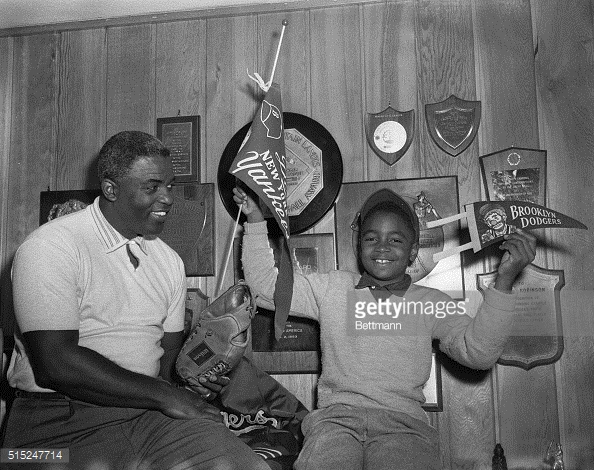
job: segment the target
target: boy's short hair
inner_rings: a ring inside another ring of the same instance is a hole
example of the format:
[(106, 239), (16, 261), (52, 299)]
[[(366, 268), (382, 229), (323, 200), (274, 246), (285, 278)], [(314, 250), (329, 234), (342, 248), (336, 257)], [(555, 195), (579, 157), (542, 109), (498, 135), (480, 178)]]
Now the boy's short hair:
[(391, 190), (384, 188), (374, 193), (367, 199), (358, 215), (358, 230), (361, 229), (365, 220), (370, 214), (380, 210), (391, 211), (403, 215), (409, 224), (413, 231), (415, 244), (419, 242), (420, 229), (418, 217), (410, 205), (402, 198)]

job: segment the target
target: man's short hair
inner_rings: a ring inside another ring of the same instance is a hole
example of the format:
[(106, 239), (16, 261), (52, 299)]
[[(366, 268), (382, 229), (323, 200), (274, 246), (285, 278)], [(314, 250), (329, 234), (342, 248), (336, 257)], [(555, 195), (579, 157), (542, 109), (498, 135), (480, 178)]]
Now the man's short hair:
[(139, 131), (123, 131), (114, 135), (104, 144), (99, 153), (98, 166), (98, 175), (100, 182), (105, 179), (118, 180), (127, 175), (135, 160), (139, 157), (146, 156), (150, 157), (155, 156), (170, 157), (170, 151), (164, 146), (162, 142), (155, 137), (147, 133)]

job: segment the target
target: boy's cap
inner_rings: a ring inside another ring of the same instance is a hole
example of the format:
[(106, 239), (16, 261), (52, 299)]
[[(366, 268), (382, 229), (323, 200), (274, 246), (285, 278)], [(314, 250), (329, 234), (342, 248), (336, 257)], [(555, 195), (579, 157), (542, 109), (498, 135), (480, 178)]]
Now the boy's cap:
[(415, 239), (418, 243), (420, 231), (418, 218), (412, 207), (401, 197), (389, 189), (383, 188), (374, 193), (367, 199), (362, 208), (360, 214), (360, 224), (364, 221), (369, 212), (378, 204), (386, 202), (394, 204), (402, 210), (408, 217), (414, 230)]

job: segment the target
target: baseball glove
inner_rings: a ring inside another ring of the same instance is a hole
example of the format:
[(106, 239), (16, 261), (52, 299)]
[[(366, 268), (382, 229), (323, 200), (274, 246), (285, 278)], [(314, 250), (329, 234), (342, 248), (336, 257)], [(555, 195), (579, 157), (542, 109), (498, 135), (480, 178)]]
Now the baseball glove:
[(243, 355), (251, 337), (251, 320), (256, 312), (255, 302), (248, 287), (244, 282), (240, 281), (229, 289), (215, 300), (204, 310), (200, 314), (196, 323), (185, 342), (176, 360), (176, 370), (179, 376), (190, 385), (200, 385), (198, 377), (210, 375), (222, 376), (235, 367)]

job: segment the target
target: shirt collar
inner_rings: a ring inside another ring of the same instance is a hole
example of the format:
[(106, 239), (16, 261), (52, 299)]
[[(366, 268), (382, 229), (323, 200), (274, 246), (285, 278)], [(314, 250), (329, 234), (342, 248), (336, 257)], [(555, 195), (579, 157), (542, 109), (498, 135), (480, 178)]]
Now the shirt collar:
[(141, 249), (144, 254), (147, 254), (146, 240), (143, 236), (138, 236), (133, 239), (128, 239), (119, 233), (107, 220), (103, 214), (99, 206), (100, 197), (98, 196), (90, 207), (90, 212), (94, 222), (95, 231), (105, 248), (105, 252), (108, 253), (112, 252), (127, 244), (130, 240), (134, 240)]
[(412, 282), (411, 278), (407, 273), (401, 281), (392, 283), (385, 285), (381, 285), (376, 282), (366, 271), (361, 277), (358, 283), (355, 287), (357, 289), (361, 289), (368, 288), (372, 291), (379, 291), (384, 290), (397, 295), (402, 296), (410, 286)]

